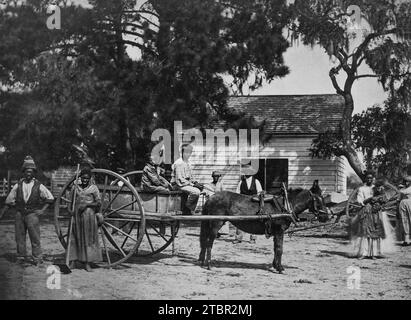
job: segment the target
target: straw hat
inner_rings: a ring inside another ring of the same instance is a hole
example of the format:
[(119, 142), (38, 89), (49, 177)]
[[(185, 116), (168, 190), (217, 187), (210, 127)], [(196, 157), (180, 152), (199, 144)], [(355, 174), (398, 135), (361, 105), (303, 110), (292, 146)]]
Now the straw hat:
[(28, 155), (28, 156), (25, 157), (22, 167), (22, 168), (23, 173), (26, 169), (32, 169), (36, 171), (37, 169), (36, 165), (32, 157)]

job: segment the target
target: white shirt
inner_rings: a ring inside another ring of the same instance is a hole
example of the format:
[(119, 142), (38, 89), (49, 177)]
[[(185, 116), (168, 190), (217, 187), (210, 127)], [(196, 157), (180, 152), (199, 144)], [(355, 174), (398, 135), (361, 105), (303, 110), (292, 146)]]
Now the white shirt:
[(357, 197), (357, 202), (362, 205), (363, 205), (365, 200), (370, 198), (374, 196), (374, 185), (369, 186), (365, 185), (362, 185), (358, 190)]
[[(34, 179), (33, 179), (28, 183), (27, 184), (24, 180), (22, 183), (23, 195), (24, 202), (27, 202), (31, 194), (32, 189), (34, 185)], [(15, 184), (6, 199), (5, 204), (10, 205), (14, 205), (16, 200), (18, 184)], [(46, 200), (54, 200), (54, 198), (50, 191), (42, 184), (41, 183), (39, 188), (40, 194), (40, 198)]]
[(172, 184), (176, 184), (180, 187), (191, 185), (193, 180), (192, 171), (191, 165), (189, 161), (185, 161), (181, 158), (180, 158), (176, 160), (172, 166), (172, 177), (171, 182)]
[[(263, 191), (260, 183), (258, 179), (255, 179), (255, 181), (257, 193), (259, 193)], [(248, 189), (251, 187), (252, 180), (253, 176), (249, 176), (251, 177), (246, 178), (246, 181)], [(242, 181), (240, 181), (237, 187), (236, 192), (237, 193), (241, 193), (240, 190)]]

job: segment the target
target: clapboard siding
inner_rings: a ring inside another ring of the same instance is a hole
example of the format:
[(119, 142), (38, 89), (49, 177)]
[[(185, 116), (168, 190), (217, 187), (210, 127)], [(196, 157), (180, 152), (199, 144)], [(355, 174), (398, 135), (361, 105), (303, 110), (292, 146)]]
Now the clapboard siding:
[[(311, 187), (313, 180), (318, 179), (321, 187), (325, 193), (336, 191), (341, 192), (345, 192), (345, 164), (344, 160), (338, 157), (331, 159), (324, 159), (312, 158), (309, 151), (313, 137), (299, 136), (301, 137), (277, 137), (270, 139), (270, 141), (264, 145), (259, 147), (258, 155), (255, 148), (249, 158), (255, 158), (257, 153), (259, 158), (288, 159), (288, 179), (289, 187), (295, 188), (300, 187), (307, 188)], [(211, 174), (213, 170), (218, 170), (222, 172), (223, 176), (222, 180), (226, 189), (234, 191), (240, 179), (240, 155), (237, 149), (226, 147), (225, 152), (217, 152), (213, 153), (213, 158), (204, 156), (213, 152), (212, 148), (203, 147), (196, 145), (194, 151), (192, 161), (194, 165), (194, 174), (199, 181), (204, 182), (211, 182)]]

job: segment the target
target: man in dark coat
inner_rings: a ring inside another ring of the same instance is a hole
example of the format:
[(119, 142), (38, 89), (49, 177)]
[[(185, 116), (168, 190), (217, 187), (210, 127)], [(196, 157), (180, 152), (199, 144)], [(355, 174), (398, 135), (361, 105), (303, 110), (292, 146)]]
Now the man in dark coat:
[(158, 154), (153, 150), (149, 155), (149, 160), (144, 167), (142, 176), (141, 181), (141, 186), (144, 191), (151, 192), (167, 192), (172, 189), (171, 184), (163, 177), (159, 173), (159, 166), (162, 162), (162, 154)]

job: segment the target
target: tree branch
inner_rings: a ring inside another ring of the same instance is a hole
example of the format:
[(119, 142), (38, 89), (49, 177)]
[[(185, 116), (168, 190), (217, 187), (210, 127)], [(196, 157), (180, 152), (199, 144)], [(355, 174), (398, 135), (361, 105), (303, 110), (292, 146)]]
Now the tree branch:
[(376, 33), (371, 33), (367, 35), (365, 39), (357, 48), (357, 49), (353, 55), (353, 67), (357, 68), (358, 67), (358, 63), (357, 62), (369, 44), (372, 40), (381, 36), (387, 35), (390, 34), (395, 34), (397, 30), (397, 28), (393, 28), (382, 32)]
[(367, 74), (363, 75), (355, 76), (354, 79), (355, 80), (362, 78), (371, 77), (377, 78), (380, 76), (378, 75)]
[(332, 68), (329, 73), (329, 76), (331, 79), (333, 86), (336, 90), (337, 94), (343, 95), (344, 93), (344, 92), (340, 87), (336, 79), (336, 76), (334, 75), (338, 74), (338, 73), (342, 66), (340, 65), (336, 68)]

